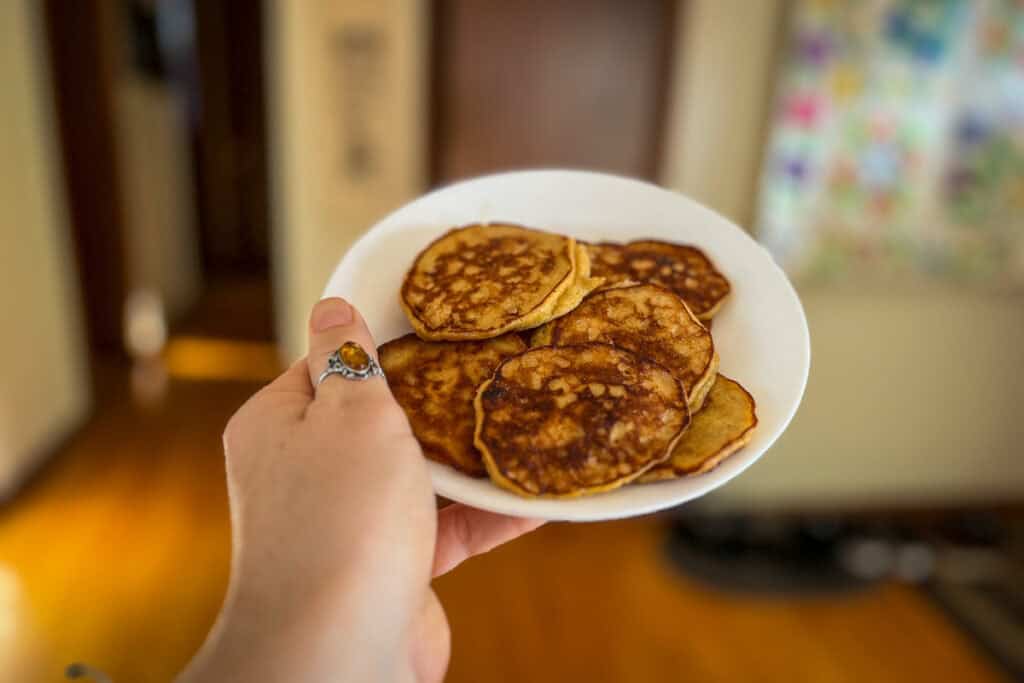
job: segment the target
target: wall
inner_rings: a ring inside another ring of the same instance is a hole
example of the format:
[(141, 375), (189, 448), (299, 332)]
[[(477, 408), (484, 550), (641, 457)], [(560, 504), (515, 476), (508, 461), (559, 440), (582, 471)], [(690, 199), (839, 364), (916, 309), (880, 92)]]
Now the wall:
[[(1021, 297), (997, 296), (945, 287), (906, 291), (801, 291), (811, 331), (812, 361), (808, 387), (802, 405), (789, 430), (759, 463), (702, 503), (730, 508), (807, 506), (934, 505), (1020, 499), (1024, 488), (1024, 466), (1020, 465), (1024, 435), (1024, 301)], [(677, 54), (667, 132), (670, 144), (662, 174), (664, 184), (696, 198), (746, 227), (752, 223), (757, 177), (770, 105), (785, 3), (777, 0), (753, 3), (742, 0), (690, 0), (679, 22), (682, 50)]]
[(666, 148), (661, 176), (664, 185), (699, 199), (744, 227), (751, 224), (755, 195), (753, 188), (761, 157), (761, 144), (768, 114), (785, 3), (781, 0), (688, 0), (679, 14), (677, 28), (677, 45), (666, 120)]
[(277, 329), (286, 357), (294, 358), (304, 353), (309, 309), (319, 299), (328, 277), (347, 247), (379, 218), (422, 192), (426, 185), (425, 131), (428, 119), (426, 102), (428, 26), (426, 0), (310, 0), (306, 2), (265, 2), (268, 47), (269, 111), (273, 231), (272, 254)]
[(151, 82), (131, 73), (127, 64), (121, 64), (116, 72), (113, 90), (117, 131), (116, 141), (121, 190), (124, 203), (125, 243), (128, 290), (146, 289), (160, 294), (170, 318), (175, 318), (187, 311), (197, 298), (201, 284), (189, 142), (182, 109), (174, 93), (166, 84)]
[(47, 68), (45, 56), (40, 5), (29, 0), (14, 0), (0, 3), (0, 108), (0, 267), (4, 279), (0, 292), (0, 309), (3, 322), (0, 337), (0, 497), (11, 491), (20, 478), (43, 454), (83, 419), (89, 406), (85, 351), (65, 215)]
[(803, 404), (786, 434), (758, 463), (711, 498), (709, 502), (730, 506), (931, 505), (1019, 500), (1024, 492), (1024, 303), (1020, 298), (989, 296), (947, 289), (908, 292), (806, 292), (802, 294), (811, 330), (812, 366)]

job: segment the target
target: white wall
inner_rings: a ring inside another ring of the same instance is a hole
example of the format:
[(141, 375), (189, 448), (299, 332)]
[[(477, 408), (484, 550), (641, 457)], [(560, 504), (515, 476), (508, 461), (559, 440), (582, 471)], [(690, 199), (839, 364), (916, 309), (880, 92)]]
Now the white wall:
[[(729, 507), (797, 506), (926, 505), (1022, 499), (1024, 485), (1024, 297), (1000, 296), (946, 287), (911, 290), (801, 291), (811, 331), (812, 363), (805, 399), (789, 430), (762, 460), (703, 503)], [(690, 0), (680, 18), (681, 50), (677, 56), (666, 131), (671, 144), (662, 175), (662, 182), (697, 199), (749, 228), (777, 64), (785, 3), (780, 0)]]
[(129, 72), (127, 64), (121, 64), (115, 75), (113, 91), (117, 132), (116, 143), (120, 189), (124, 209), (126, 274), (128, 290), (144, 289), (159, 294), (170, 317), (175, 318), (186, 312), (198, 297), (201, 282), (189, 144), (183, 110), (173, 91), (165, 84), (149, 82)]
[(67, 229), (56, 136), (41, 27), (40, 4), (27, 0), (0, 1), (0, 137), (0, 271), (3, 280), (0, 289), (0, 446), (0, 497), (11, 490), (22, 474), (84, 418), (89, 406), (84, 343)]
[(754, 505), (923, 505), (1020, 500), (1024, 493), (1024, 302), (1020, 298), (989, 296), (947, 289), (908, 292), (805, 292), (802, 296), (809, 320), (812, 344), (812, 367), (803, 404), (786, 434), (758, 463), (711, 498), (711, 502), (732, 507)]
[[(306, 323), (311, 306), (319, 299), (329, 274), (350, 244), (379, 218), (419, 194), (426, 186), (425, 136), (427, 119), (426, 90), (428, 80), (427, 9), (425, 0), (311, 0), (300, 2), (265, 2), (268, 35), (269, 115), (273, 224), (272, 260), (278, 335), (289, 359), (302, 355), (306, 346)], [(369, 35), (380, 41), (368, 68), (339, 58), (339, 45), (346, 35), (365, 41)], [(352, 173), (345, 156), (354, 137), (365, 143), (373, 161), (373, 171), (362, 177)]]
[(750, 226), (755, 196), (753, 189), (761, 158), (761, 146), (768, 114), (785, 3), (781, 0), (688, 0), (679, 14), (677, 29), (677, 48), (666, 117), (666, 148), (661, 176), (662, 184), (699, 199), (740, 225)]

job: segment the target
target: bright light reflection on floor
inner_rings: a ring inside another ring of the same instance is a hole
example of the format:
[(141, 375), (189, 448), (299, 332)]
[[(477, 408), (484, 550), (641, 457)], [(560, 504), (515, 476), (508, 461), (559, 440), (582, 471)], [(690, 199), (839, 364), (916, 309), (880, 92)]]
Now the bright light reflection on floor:
[(171, 338), (164, 349), (163, 359), (168, 375), (173, 379), (243, 381), (267, 382), (276, 377), (283, 369), (277, 346), (269, 343), (229, 340), (209, 338), (176, 336)]

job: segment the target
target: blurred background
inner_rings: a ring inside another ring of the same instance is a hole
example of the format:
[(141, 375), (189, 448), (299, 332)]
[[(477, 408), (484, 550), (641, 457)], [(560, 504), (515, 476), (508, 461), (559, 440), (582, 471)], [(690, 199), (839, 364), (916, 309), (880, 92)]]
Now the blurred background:
[(0, 681), (60, 681), (69, 662), (83, 661), (120, 681), (169, 681), (200, 644), (223, 598), (230, 548), (220, 431), (235, 407), (305, 347), (305, 316), (346, 247), (381, 216), (432, 187), (491, 171), (544, 166), (588, 168), (635, 176), (687, 193), (750, 230), (791, 274), (807, 309), (814, 364), (803, 406), (785, 437), (745, 475), (697, 503), (657, 516), (611, 524), (552, 524), (437, 581), (455, 635), (449, 681), (1004, 681), (1024, 679), (1024, 41), (1022, 0), (520, 0), (311, 0), (300, 2), (161, 0), (11, 0), (0, 3), (0, 258), (2, 263), (0, 365)]

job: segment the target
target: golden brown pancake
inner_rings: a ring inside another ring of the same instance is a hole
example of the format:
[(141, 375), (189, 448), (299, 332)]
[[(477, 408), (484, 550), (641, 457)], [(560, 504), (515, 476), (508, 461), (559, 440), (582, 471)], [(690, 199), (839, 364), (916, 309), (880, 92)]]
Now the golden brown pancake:
[(379, 357), (393, 395), (406, 413), (413, 431), (428, 458), (449, 465), (470, 476), (485, 477), (486, 471), (479, 454), (472, 443), (475, 424), (473, 402), (477, 387), (490, 376), (501, 361), (524, 350), (528, 346), (516, 334), (510, 334), (479, 342), (427, 342), (409, 334), (383, 344), (379, 350)]
[(652, 240), (644, 240), (623, 244), (603, 243), (586, 245), (591, 258), (591, 275), (605, 279), (604, 286), (611, 286), (626, 281), (659, 284), (675, 292), (683, 299), (698, 318), (704, 321), (712, 318), (731, 291), (731, 286), (728, 280), (701, 250), (692, 246)]
[(520, 495), (565, 498), (611, 490), (629, 482), (666, 458), (690, 420), (682, 385), (669, 371), (652, 361), (611, 345), (591, 343), (573, 346), (534, 348), (504, 361), (489, 380), (482, 384), (475, 399), (476, 422), (475, 441), (491, 479), (500, 486)]
[(540, 328), (534, 336), (533, 346), (549, 344), (559, 346), (589, 342), (602, 342), (634, 352), (659, 363), (673, 372), (686, 389), (691, 412), (699, 410), (717, 372), (718, 360), (711, 335), (674, 292), (654, 284), (633, 284), (598, 291), (590, 295), (574, 310)]
[(637, 480), (643, 483), (675, 478), (710, 471), (730, 455), (749, 443), (757, 424), (754, 399), (740, 384), (719, 374), (701, 411), (693, 415), (691, 425), (676, 445), (669, 460), (652, 468)]
[(587, 251), (571, 238), (512, 225), (473, 225), (450, 230), (419, 254), (405, 278), (400, 294), (400, 302), (416, 333), (422, 338), (430, 340), (467, 340), (493, 338), (506, 332), (534, 327), (567, 311), (587, 293), (600, 284), (600, 280), (590, 279)]
[(573, 282), (560, 296), (547, 316), (546, 320), (535, 324), (531, 321), (530, 327), (535, 327), (549, 320), (562, 316), (576, 308), (586, 296), (597, 289), (604, 283), (604, 278), (590, 277), (590, 259), (586, 249), (583, 245), (576, 243), (576, 274)]

